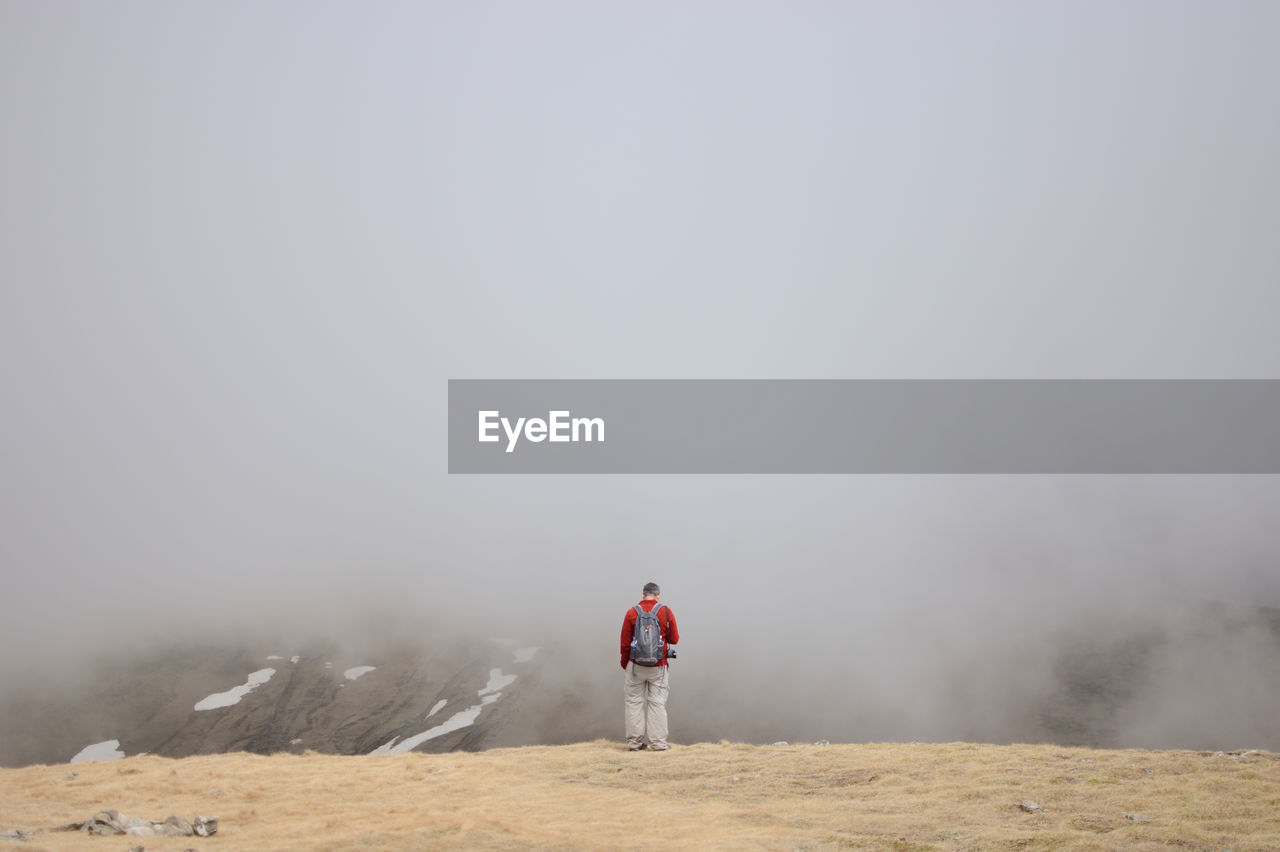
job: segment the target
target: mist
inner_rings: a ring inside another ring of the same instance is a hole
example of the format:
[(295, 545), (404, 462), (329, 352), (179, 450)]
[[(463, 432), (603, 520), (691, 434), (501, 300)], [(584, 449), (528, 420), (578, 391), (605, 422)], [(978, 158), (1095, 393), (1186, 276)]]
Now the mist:
[[(1011, 740), (1041, 732), (1078, 660), (1131, 641), (1146, 648), (1111, 736), (1121, 745), (1278, 744), (1274, 634), (1259, 607), (1280, 607), (1280, 484), (1265, 476), (582, 476), (449, 476), (446, 472), (446, 381), (451, 378), (1276, 378), (1277, 232), (1280, 66), (1271, 41), (1280, 11), (1262, 4), (949, 5), (699, 5), (617, 10), (586, 4), (224, 4), (206, 10), (156, 3), (9, 4), (0, 9), (0, 101), (8, 118), (0, 163), (0, 562), (8, 605), (0, 627), (0, 677), (33, 690), (106, 654), (140, 654), (171, 643), (329, 641), (353, 648), (435, 634), (509, 636), (557, 650), (558, 676), (620, 727), (616, 631), (644, 581), (659, 581), (685, 636), (673, 673), (672, 737)], [(1204, 601), (1233, 606), (1231, 617), (1202, 620)]]

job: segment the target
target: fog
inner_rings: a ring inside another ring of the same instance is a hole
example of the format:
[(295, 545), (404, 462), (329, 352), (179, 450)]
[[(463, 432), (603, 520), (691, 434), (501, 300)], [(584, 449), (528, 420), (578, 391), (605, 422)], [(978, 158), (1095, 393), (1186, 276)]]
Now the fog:
[(438, 627), (560, 648), (564, 672), (590, 696), (615, 695), (617, 625), (645, 581), (659, 581), (685, 636), (674, 672), (673, 715), (740, 738), (1016, 739), (1028, 732), (1026, 712), (1059, 694), (1062, 652), (1161, 629), (1166, 637), (1115, 735), (1129, 744), (1280, 743), (1266, 709), (1279, 698), (1275, 637), (1260, 628), (1217, 632), (1190, 614), (1200, 600), (1280, 608), (1280, 484), (1265, 476), (448, 476), (444, 454), (448, 378), (1276, 378), (1280, 207), (1273, 152), (1280, 149), (1279, 9), (1265, 4), (696, 4), (629, 8), (581, 4), (228, 3), (205, 7), (128, 3), (8, 3), (0, 8), (0, 152), (0, 562), (8, 605), (0, 627), (0, 678), (55, 677), (94, 655), (256, 635), (323, 637), (351, 644)]

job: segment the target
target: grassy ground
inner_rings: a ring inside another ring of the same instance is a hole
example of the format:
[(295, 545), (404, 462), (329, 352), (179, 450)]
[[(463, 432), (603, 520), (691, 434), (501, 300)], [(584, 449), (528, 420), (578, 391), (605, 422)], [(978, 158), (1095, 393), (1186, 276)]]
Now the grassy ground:
[[(141, 843), (149, 850), (399, 850), (445, 848), (617, 848), (641, 845), (662, 849), (1107, 850), (1280, 850), (1280, 756), (1266, 752), (1231, 755), (1177, 751), (1101, 750), (1024, 745), (914, 744), (759, 746), (726, 743), (677, 746), (667, 753), (628, 753), (619, 743), (594, 743), (431, 755), (365, 756), (227, 754), (175, 760), (146, 756), (110, 762), (0, 770), (0, 830), (47, 828), (111, 808), (145, 818), (220, 816), (220, 830), (213, 838), (125, 838), (46, 832), (12, 849), (122, 852)], [(1030, 814), (1018, 808), (1028, 798), (1044, 809)]]

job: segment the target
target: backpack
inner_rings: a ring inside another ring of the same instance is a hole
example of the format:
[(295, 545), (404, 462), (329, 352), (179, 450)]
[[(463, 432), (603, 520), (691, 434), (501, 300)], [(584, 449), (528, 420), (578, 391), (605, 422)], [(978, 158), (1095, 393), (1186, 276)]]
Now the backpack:
[(630, 659), (638, 665), (645, 666), (657, 666), (663, 661), (664, 641), (657, 612), (665, 606), (661, 604), (654, 606), (651, 611), (646, 612), (638, 603), (635, 607), (637, 614), (634, 636), (631, 644)]

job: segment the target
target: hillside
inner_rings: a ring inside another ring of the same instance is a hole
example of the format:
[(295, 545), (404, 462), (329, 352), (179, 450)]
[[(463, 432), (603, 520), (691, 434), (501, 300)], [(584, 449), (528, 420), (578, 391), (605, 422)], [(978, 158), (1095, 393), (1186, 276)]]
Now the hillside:
[(305, 647), (301, 653), (268, 653), (272, 648), (223, 644), (172, 648), (136, 657), (100, 661), (76, 679), (52, 689), (33, 682), (0, 700), (0, 765), (19, 765), (154, 754), (175, 757), (236, 751), (259, 753), (318, 751), (351, 755), (403, 750), (444, 751), (580, 739), (582, 728), (557, 713), (569, 684), (562, 678), (553, 684), (540, 676), (546, 655), (513, 642), (451, 640), (429, 649), (407, 646), (354, 655), (323, 647)]
[[(1051, 746), (948, 744), (785, 745), (701, 744), (674, 748), (670, 753), (627, 753), (619, 744), (598, 741), (568, 746), (498, 749), (469, 753), (369, 756), (225, 754), (172, 759), (151, 756), (76, 766), (73, 778), (65, 765), (0, 770), (0, 830), (45, 828), (90, 817), (104, 807), (159, 820), (170, 814), (219, 816), (221, 829), (212, 838), (109, 838), (45, 832), (11, 848), (55, 852), (121, 852), (144, 840), (147, 849), (250, 850), (403, 850), (433, 848), (623, 848), (643, 842), (652, 848), (963, 850), (992, 849), (1275, 850), (1280, 843), (1280, 756), (1265, 752), (1231, 753), (1086, 749)], [(1042, 810), (1021, 810), (1023, 800), (1033, 800)]]
[[(339, 642), (205, 643), (166, 647), (92, 661), (73, 677), (15, 677), (0, 700), (0, 765), (15, 766), (154, 754), (174, 758), (225, 752), (371, 754), (411, 750), (433, 752), (572, 743), (621, 735), (620, 671), (608, 643), (588, 649), (517, 641), (440, 636), (434, 642), (392, 643), (357, 650)], [(940, 674), (910, 664), (912, 649), (873, 646), (831, 663), (790, 657), (746, 669), (732, 663), (737, 649), (692, 641), (673, 668), (672, 729), (677, 741), (903, 741), (1034, 742), (1107, 748), (1280, 749), (1280, 717), (1274, 712), (1280, 679), (1272, 663), (1280, 651), (1280, 612), (1204, 604), (1173, 611), (1162, 620), (1081, 623), (1070, 634), (1033, 637), (955, 658)]]

